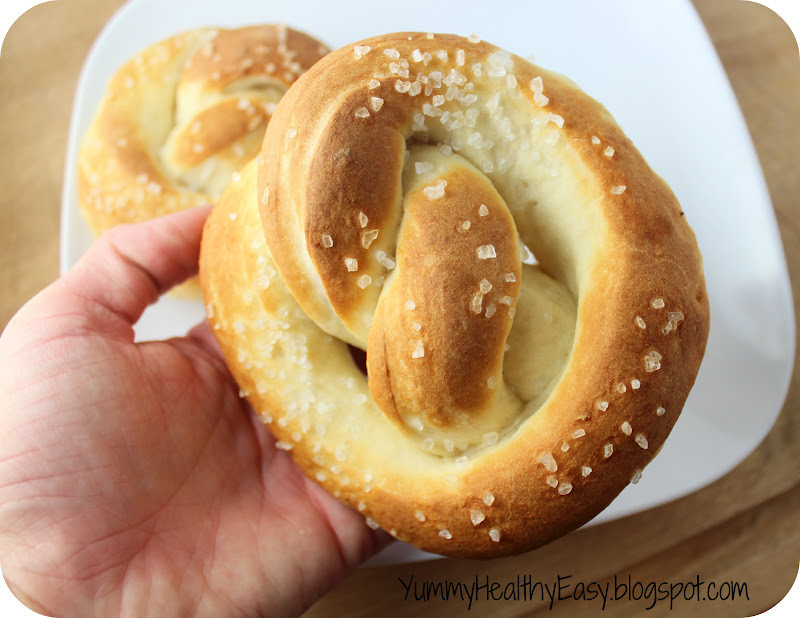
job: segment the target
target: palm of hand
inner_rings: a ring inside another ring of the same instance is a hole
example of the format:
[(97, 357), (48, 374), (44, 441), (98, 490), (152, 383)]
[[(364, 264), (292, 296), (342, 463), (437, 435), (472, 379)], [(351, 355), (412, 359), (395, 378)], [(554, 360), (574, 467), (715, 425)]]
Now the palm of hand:
[(374, 539), (360, 518), (306, 480), (240, 398), (206, 330), (196, 329), (186, 338), (134, 345), (129, 321), (64, 290), (63, 286), (36, 298), (15, 320), (2, 339), (3, 355), (17, 366), (12, 384), (3, 384), (0, 391), (11, 395), (2, 405), (5, 431), (0, 437), (0, 545), (4, 573), (16, 591), (47, 611), (62, 615), (137, 615), (298, 613), (374, 549)]

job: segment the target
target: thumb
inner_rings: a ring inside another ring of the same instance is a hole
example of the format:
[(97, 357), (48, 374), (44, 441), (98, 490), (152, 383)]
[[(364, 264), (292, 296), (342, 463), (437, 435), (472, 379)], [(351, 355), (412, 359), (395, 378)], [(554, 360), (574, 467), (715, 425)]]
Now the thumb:
[[(120, 225), (104, 233), (69, 271), (57, 283), (57, 291), (81, 306), (73, 308), (83, 312), (90, 320), (89, 329), (114, 332), (121, 327), (127, 339), (133, 337), (132, 328), (146, 308), (172, 287), (196, 274), (203, 226), (212, 207), (206, 206), (183, 211), (141, 223)], [(66, 309), (62, 297), (61, 310)]]

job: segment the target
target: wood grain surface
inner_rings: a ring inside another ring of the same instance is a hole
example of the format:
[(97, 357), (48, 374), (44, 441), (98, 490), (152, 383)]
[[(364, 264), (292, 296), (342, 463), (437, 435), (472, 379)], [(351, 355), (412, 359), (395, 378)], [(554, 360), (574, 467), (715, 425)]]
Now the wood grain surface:
[[(406, 599), (403, 582), (448, 581), (465, 585), (495, 583), (503, 588), (496, 594), (510, 593), (507, 583), (545, 582), (552, 586), (560, 575), (564, 587), (592, 581), (614, 585), (662, 583), (714, 582), (724, 590), (724, 582), (746, 583), (749, 599), (721, 600), (661, 601), (649, 612), (647, 599), (608, 601), (603, 616), (749, 616), (768, 610), (784, 596), (797, 574), (800, 545), (800, 370), (795, 366), (788, 397), (776, 424), (764, 441), (745, 461), (717, 482), (677, 501), (616, 521), (578, 531), (538, 551), (514, 558), (481, 562), (444, 559), (415, 564), (359, 569), (310, 609), (308, 616), (433, 616), (466, 614), (499, 616), (546, 615), (593, 616), (602, 613), (602, 600), (541, 601), (541, 589), (531, 588), (536, 599), (486, 600), (486, 593), (470, 606), (467, 599), (415, 601), (413, 587)], [(33, 7), (10, 29), (0, 56), (0, 318), (1, 328), (26, 300), (58, 276), (59, 225), (63, 169), (72, 102), (80, 68), (97, 33), (122, 2), (118, 0), (63, 0)], [(796, 307), (800, 302), (800, 139), (800, 58), (793, 34), (778, 16), (758, 4), (733, 0), (695, 0), (696, 6), (717, 49), (744, 112), (769, 187), (787, 257)]]

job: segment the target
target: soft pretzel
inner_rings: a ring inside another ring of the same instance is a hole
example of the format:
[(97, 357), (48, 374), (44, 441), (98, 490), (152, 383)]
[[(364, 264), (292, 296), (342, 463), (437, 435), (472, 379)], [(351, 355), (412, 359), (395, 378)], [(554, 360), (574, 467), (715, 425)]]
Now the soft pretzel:
[(77, 168), (79, 206), (91, 229), (97, 234), (120, 223), (137, 222), (193, 206), (215, 202), (235, 174), (258, 153), (266, 125), (279, 98), (298, 77), (329, 50), (313, 37), (283, 26), (268, 24), (231, 29), (200, 28), (179, 34), (148, 47), (126, 62), (112, 78), (96, 115), (82, 142)]
[(261, 154), (227, 190), (205, 228), (200, 267), (210, 323), (244, 395), (308, 476), (365, 516), (367, 523), (427, 551), (461, 557), (490, 557), (531, 550), (583, 524), (605, 508), (629, 483), (635, 483), (671, 431), (697, 375), (708, 335), (709, 314), (700, 254), (679, 203), (603, 108), (570, 81), (478, 39), (436, 34), (398, 33), (369, 39), (331, 53), (300, 78), (282, 99), (267, 130)]

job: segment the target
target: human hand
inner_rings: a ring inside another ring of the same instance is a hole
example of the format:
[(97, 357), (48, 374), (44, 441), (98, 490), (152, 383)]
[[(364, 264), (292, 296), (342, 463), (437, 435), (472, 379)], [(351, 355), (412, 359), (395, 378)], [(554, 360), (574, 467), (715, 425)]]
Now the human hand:
[(206, 325), (194, 328), (186, 337), (134, 344), (133, 323), (166, 290), (195, 273), (202, 227), (209, 210), (201, 207), (143, 224), (117, 227), (97, 241), (73, 269), (22, 307), (0, 338), (0, 544), (0, 562), (12, 592), (37, 611), (60, 616), (297, 615), (385, 542), (387, 535), (369, 530), (361, 516), (346, 508), (302, 475), (286, 452), (276, 449), (270, 433), (240, 397)]

